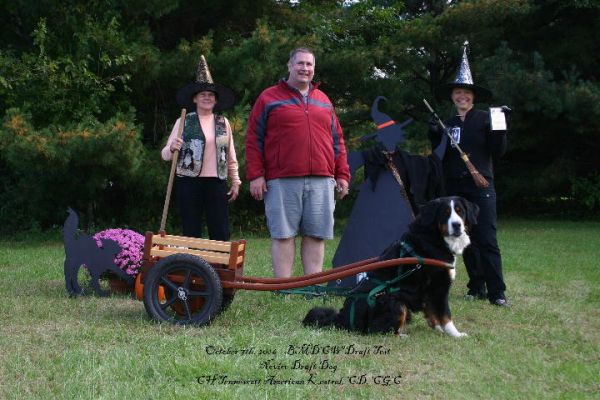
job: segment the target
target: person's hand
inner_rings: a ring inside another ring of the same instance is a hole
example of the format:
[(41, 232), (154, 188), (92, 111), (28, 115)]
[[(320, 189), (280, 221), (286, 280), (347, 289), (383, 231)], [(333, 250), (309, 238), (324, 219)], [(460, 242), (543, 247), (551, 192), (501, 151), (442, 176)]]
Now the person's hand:
[(184, 141), (180, 138), (175, 138), (173, 142), (171, 143), (170, 148), (171, 153), (175, 153), (173, 152), (178, 151), (181, 149), (183, 142)]
[(227, 194), (228, 198), (228, 202), (232, 202), (236, 200), (239, 194), (239, 183), (233, 183), (228, 193)]
[(501, 111), (504, 113), (507, 126), (507, 130), (509, 129), (512, 121), (512, 112), (513, 112), (511, 108), (505, 105), (501, 106)]
[(337, 179), (336, 180), (336, 189), (337, 195), (340, 200), (344, 198), (349, 192), (349, 185), (348, 183), (345, 179), (339, 178)]
[(442, 132), (442, 130), (438, 123), (437, 119), (436, 118), (432, 116), (429, 120), (428, 122), (429, 130), (432, 133), (440, 135)]
[(267, 190), (266, 182), (264, 177), (262, 176), (255, 179), (250, 182), (250, 192), (252, 196), (254, 199), (259, 201), (263, 200), (263, 195)]

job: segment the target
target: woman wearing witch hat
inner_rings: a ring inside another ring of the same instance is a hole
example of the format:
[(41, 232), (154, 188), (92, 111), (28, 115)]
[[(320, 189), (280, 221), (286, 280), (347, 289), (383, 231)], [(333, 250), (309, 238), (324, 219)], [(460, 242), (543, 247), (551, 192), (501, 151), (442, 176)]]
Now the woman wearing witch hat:
[[(504, 294), (506, 287), (503, 279), (501, 255), (496, 236), (496, 194), (494, 186), (493, 159), (497, 159), (505, 153), (507, 146), (506, 130), (492, 130), (490, 124), (490, 115), (488, 111), (474, 109), (474, 101), (488, 101), (492, 95), (489, 90), (474, 84), (467, 57), (467, 42), (465, 42), (462, 59), (455, 81), (444, 86), (441, 91), (444, 97), (451, 99), (456, 109), (456, 115), (444, 122), (453, 140), (448, 142), (443, 161), (446, 190), (447, 194), (461, 196), (477, 204), (480, 209), (477, 225), (472, 228), (470, 235), (472, 243), (464, 253), (464, 261), (469, 277), (467, 299), (488, 299), (491, 304), (505, 307), (509, 306)], [(475, 174), (480, 174), (484, 179), (475, 180), (476, 176), (468, 170), (466, 162), (452, 142), (460, 147), (468, 157), (476, 169)], [(430, 130), (433, 147), (439, 142), (443, 131), (437, 124), (431, 124)], [(511, 110), (504, 106), (502, 110), (506, 115)]]
[[(176, 195), (181, 216), (184, 236), (202, 237), (205, 216), (209, 239), (226, 241), (230, 238), (228, 218), (228, 202), (234, 201), (238, 195), (241, 182), (238, 172), (238, 165), (233, 140), (231, 127), (226, 117), (213, 113), (231, 108), (234, 103), (234, 95), (231, 89), (214, 83), (204, 57), (201, 56), (195, 82), (185, 86), (178, 91), (177, 100), (180, 106), (188, 109), (185, 118), (182, 138), (177, 137), (180, 119), (176, 121), (166, 145), (160, 153), (165, 162), (172, 159), (173, 153), (179, 151), (176, 173)], [(231, 189), (227, 189), (227, 177), (231, 179)]]

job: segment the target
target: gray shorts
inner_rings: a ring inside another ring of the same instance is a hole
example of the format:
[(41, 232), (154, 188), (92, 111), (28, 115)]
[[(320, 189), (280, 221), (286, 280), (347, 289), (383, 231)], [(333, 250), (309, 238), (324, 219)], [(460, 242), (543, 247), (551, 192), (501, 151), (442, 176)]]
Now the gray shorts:
[(303, 236), (309, 236), (322, 239), (332, 239), (333, 235), (335, 200), (335, 191), (336, 181), (330, 177), (320, 177), (310, 176), (308, 177), (280, 178), (267, 181), (267, 191), (264, 196), (266, 219), (271, 238), (276, 239), (284, 239), (296, 237), (299, 233)]

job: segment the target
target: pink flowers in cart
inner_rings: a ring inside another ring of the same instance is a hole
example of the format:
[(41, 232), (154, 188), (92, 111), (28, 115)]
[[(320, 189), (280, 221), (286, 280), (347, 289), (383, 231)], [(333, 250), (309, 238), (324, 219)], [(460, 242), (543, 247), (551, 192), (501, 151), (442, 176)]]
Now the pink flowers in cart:
[(102, 244), (101, 239), (111, 239), (118, 243), (121, 248), (121, 252), (116, 255), (114, 261), (117, 266), (129, 275), (135, 277), (141, 269), (142, 263), (144, 240), (144, 236), (134, 231), (127, 229), (109, 229), (96, 233), (93, 237), (100, 248)]

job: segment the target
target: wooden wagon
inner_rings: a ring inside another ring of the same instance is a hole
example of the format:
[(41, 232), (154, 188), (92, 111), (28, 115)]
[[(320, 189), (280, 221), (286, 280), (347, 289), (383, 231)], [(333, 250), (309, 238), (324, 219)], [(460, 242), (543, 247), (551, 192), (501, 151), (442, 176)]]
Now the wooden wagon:
[(449, 269), (454, 269), (453, 265), (437, 260), (411, 257), (380, 261), (376, 258), (372, 258), (337, 268), (305, 276), (288, 278), (263, 278), (243, 275), (246, 241), (242, 240), (228, 242), (152, 233), (147, 231), (145, 238), (143, 269), (136, 279), (135, 288), (137, 300), (143, 300), (147, 312), (155, 320), (183, 324), (204, 325), (209, 323), (233, 301), (236, 289), (268, 291), (285, 290), (316, 285), (377, 269), (405, 264), (418, 264)]

